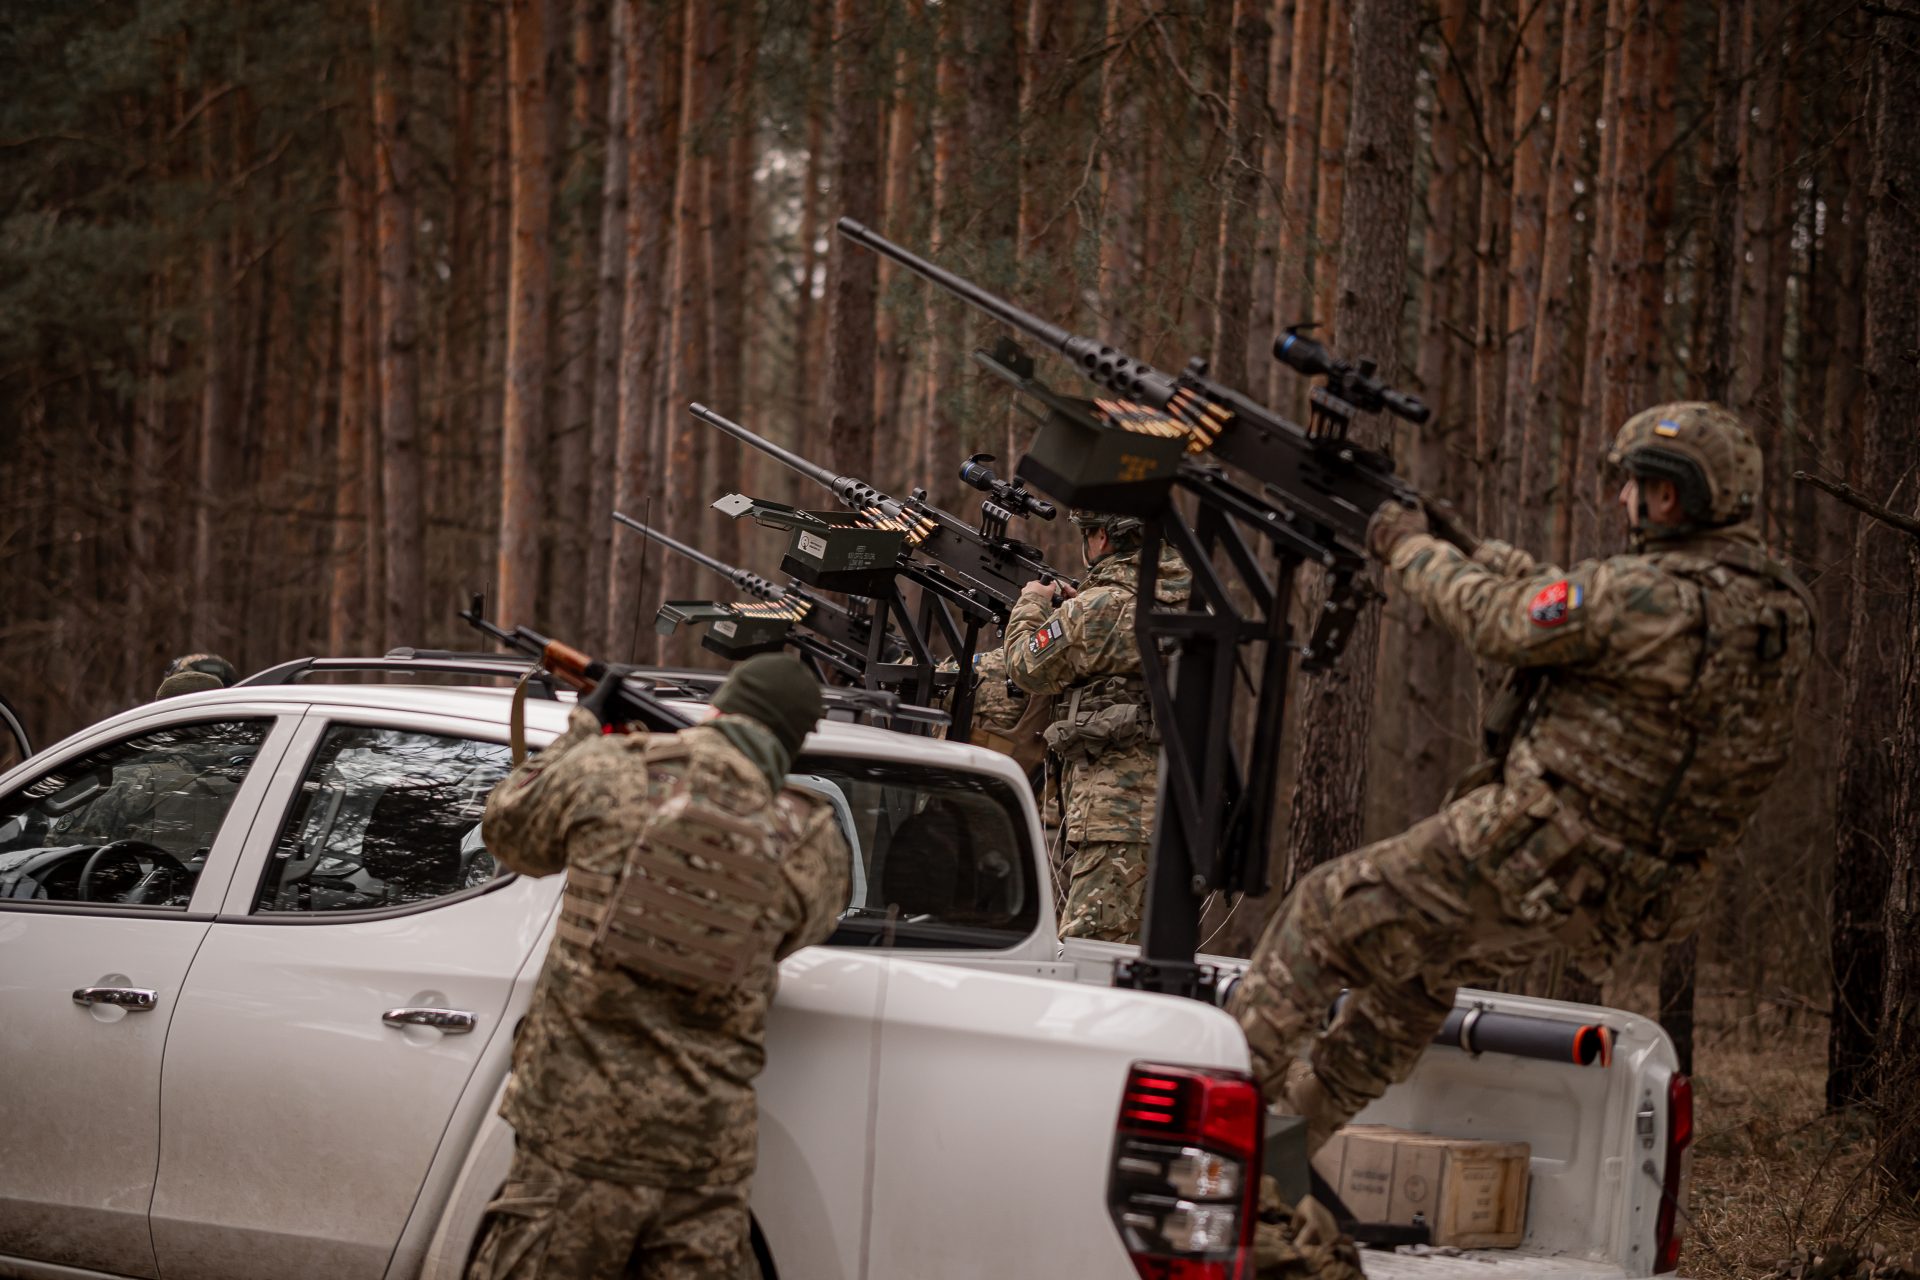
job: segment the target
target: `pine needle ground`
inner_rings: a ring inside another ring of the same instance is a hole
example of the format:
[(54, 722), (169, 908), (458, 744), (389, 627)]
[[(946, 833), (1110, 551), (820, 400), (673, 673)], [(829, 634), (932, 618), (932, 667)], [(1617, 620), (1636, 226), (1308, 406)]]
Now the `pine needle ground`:
[[(1703, 973), (1694, 1072), (1696, 1132), (1691, 1168), (1690, 1214), (1680, 1274), (1705, 1280), (1753, 1280), (1776, 1273), (1783, 1259), (1826, 1240), (1877, 1243), (1896, 1250), (1920, 1249), (1920, 1210), (1890, 1200), (1874, 1171), (1874, 1117), (1860, 1110), (1829, 1114), (1825, 1105), (1827, 1023), (1811, 1001), (1784, 992), (1768, 998), (1708, 987)], [(1608, 998), (1619, 1006), (1648, 1011), (1658, 1006), (1650, 984), (1618, 984)]]

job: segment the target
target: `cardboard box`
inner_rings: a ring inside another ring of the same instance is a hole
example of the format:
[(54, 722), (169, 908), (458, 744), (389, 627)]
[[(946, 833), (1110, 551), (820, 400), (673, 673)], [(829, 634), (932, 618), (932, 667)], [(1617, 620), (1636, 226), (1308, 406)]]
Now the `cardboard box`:
[(1525, 1142), (1494, 1142), (1443, 1137), (1380, 1126), (1350, 1126), (1339, 1131), (1313, 1159), (1314, 1167), (1345, 1203), (1357, 1221), (1429, 1225), (1433, 1244), (1467, 1248), (1508, 1248), (1518, 1246), (1524, 1237), (1530, 1149)]

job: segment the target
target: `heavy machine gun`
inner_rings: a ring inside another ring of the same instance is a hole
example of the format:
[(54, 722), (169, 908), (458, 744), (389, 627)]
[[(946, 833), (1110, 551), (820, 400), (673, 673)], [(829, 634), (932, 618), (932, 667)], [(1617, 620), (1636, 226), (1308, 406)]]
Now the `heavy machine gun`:
[[(864, 673), (873, 688), (895, 682), (914, 690), (913, 701), (929, 701), (939, 677), (933, 642), (939, 638), (962, 674), (971, 671), (982, 626), (1003, 624), (1023, 585), (1034, 580), (1072, 580), (1045, 563), (1038, 548), (1006, 535), (1007, 524), (1018, 515), (1051, 520), (1055, 505), (1026, 489), (1024, 480), (1003, 481), (993, 472), (989, 455), (974, 455), (960, 468), (962, 480), (985, 494), (977, 527), (927, 502), (923, 489), (899, 500), (858, 477), (838, 475), (697, 403), (689, 407), (694, 417), (770, 456), (823, 486), (850, 509), (845, 511), (803, 510), (739, 494), (726, 495), (712, 505), (733, 518), (747, 517), (792, 535), (781, 570), (814, 587), (865, 595), (877, 605)], [(972, 680), (954, 680), (949, 736), (964, 741), (971, 735)], [(886, 662), (878, 644), (896, 622), (910, 662)], [(901, 586), (902, 579), (920, 587), (920, 608), (911, 610)]]
[[(669, 635), (683, 623), (707, 623), (701, 646), (731, 661), (791, 646), (826, 684), (830, 676), (861, 683), (873, 625), (870, 607), (842, 605), (792, 583), (782, 586), (752, 572), (727, 563), (617, 510), (611, 518), (726, 579), (754, 600), (733, 604), (702, 600), (679, 600), (663, 602), (656, 617), (656, 631)], [(881, 649), (888, 661), (896, 660), (901, 650), (897, 639), (886, 636)]]
[[(1208, 378), (1206, 362), (1196, 357), (1178, 374), (1163, 373), (1100, 339), (1071, 334), (843, 217), (838, 233), (894, 261), (1062, 355), (1111, 399), (1063, 396), (1035, 379), (1033, 359), (1009, 338), (974, 358), (1041, 406), (1039, 431), (1015, 473), (1059, 501), (1146, 518), (1136, 618), (1143, 677), (1162, 736), (1160, 793), (1139, 960), (1116, 966), (1118, 984), (1207, 997), (1214, 975), (1194, 963), (1200, 908), (1208, 890), (1264, 894), (1290, 657), (1297, 646), (1305, 669), (1323, 668), (1337, 658), (1370, 591), (1363, 576), (1367, 521), (1385, 501), (1420, 506), (1422, 497), (1393, 472), (1391, 457), (1348, 438), (1355, 413), (1386, 411), (1419, 425), (1430, 413), (1418, 399), (1385, 385), (1370, 362), (1346, 362), (1297, 329), (1276, 339), (1275, 356), (1303, 375), (1320, 377), (1305, 427)], [(1329, 591), (1306, 644), (1295, 646), (1288, 621), (1294, 569), (1308, 562), (1324, 569)], [(1235, 671), (1254, 647), (1259, 675), (1251, 745), (1245, 762), (1234, 749)], [(1161, 544), (1177, 549), (1194, 576), (1186, 609), (1153, 605)], [(1270, 575), (1255, 551), (1264, 541), (1278, 560)], [(1191, 519), (1172, 500), (1176, 490), (1191, 496)], [(1221, 463), (1252, 479), (1237, 480)]]

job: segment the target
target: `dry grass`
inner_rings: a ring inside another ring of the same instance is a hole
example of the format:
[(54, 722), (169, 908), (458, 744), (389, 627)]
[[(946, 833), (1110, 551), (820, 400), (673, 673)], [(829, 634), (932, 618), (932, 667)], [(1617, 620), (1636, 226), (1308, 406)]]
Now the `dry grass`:
[[(1696, 1130), (1691, 1169), (1691, 1218), (1682, 1259), (1683, 1275), (1717, 1280), (1766, 1276), (1794, 1251), (1828, 1239), (1875, 1242), (1901, 1250), (1920, 1248), (1920, 1219), (1911, 1203), (1894, 1206), (1883, 1193), (1873, 1170), (1873, 1118), (1857, 1112), (1830, 1115), (1825, 1111), (1826, 1021), (1794, 996), (1757, 1000), (1744, 993), (1715, 993), (1710, 986), (1700, 1001), (1694, 1077)], [(1647, 1010), (1651, 993), (1634, 984), (1609, 992), (1611, 1002)]]

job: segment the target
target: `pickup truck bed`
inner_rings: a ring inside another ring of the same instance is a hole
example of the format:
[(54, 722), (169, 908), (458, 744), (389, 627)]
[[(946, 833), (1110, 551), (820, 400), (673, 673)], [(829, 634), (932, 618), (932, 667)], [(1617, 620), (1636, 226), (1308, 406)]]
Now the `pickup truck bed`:
[(1362, 1252), (1363, 1267), (1370, 1280), (1519, 1280), (1523, 1277), (1551, 1277), (1555, 1280), (1617, 1280), (1625, 1274), (1616, 1264), (1588, 1262), (1562, 1258), (1544, 1258), (1519, 1250), (1476, 1250), (1458, 1256), (1432, 1255), (1419, 1256), (1366, 1250)]

